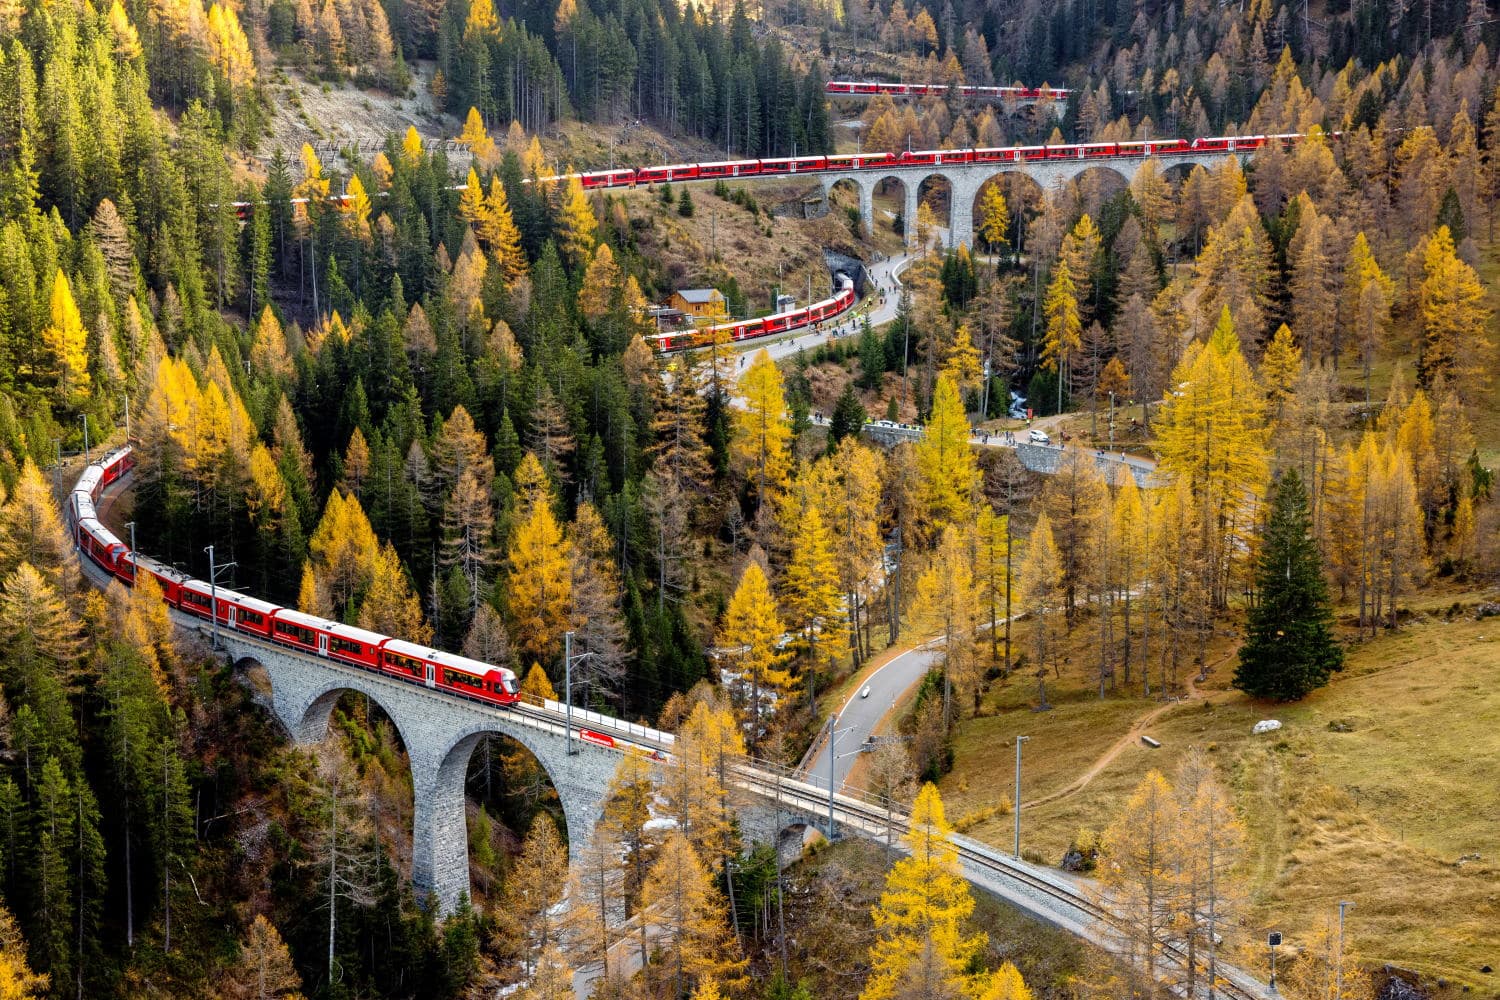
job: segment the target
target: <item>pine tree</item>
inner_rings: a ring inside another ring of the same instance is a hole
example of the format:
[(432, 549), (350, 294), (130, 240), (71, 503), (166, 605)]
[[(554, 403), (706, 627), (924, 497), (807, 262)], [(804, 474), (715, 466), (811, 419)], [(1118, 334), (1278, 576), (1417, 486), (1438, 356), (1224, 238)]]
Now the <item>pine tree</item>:
[(1252, 608), (1234, 679), (1235, 687), (1255, 697), (1283, 701), (1297, 701), (1328, 682), (1330, 674), (1342, 669), (1343, 653), (1332, 633), (1332, 615), (1320, 557), (1310, 533), (1307, 493), (1295, 469), (1284, 472), (1275, 487), (1261, 545), (1257, 604)]
[(963, 879), (940, 797), (934, 785), (923, 785), (912, 807), (905, 840), (910, 853), (896, 861), (887, 876), (885, 888), (873, 914), (877, 938), (870, 951), (871, 972), (859, 1000), (891, 1000), (900, 996), (959, 997), (973, 988), (968, 967), (985, 945), (985, 935), (968, 933), (968, 923), (975, 905), (967, 882)]

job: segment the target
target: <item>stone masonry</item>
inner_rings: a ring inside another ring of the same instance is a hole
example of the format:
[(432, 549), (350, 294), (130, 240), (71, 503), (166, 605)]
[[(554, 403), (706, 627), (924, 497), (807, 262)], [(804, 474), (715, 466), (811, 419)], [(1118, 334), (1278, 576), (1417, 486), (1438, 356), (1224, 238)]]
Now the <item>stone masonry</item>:
[(432, 893), (442, 913), (450, 912), (470, 889), (464, 787), (469, 758), (483, 736), (493, 734), (511, 737), (529, 750), (550, 776), (561, 800), (571, 852), (575, 853), (588, 841), (619, 758), (619, 753), (574, 739), (568, 748), (562, 727), (324, 659), (313, 660), (241, 634), (221, 629), (219, 643), (240, 669), (263, 668), (271, 686), (270, 708), (297, 744), (320, 743), (326, 735), (330, 713), (342, 694), (353, 691), (369, 697), (389, 715), (406, 747), (412, 769), (414, 792), (413, 877), (419, 896)]
[[(931, 177), (946, 180), (950, 186), (949, 246), (973, 245), (976, 202), (985, 183), (1006, 173), (1019, 173), (1032, 178), (1045, 192), (1090, 170), (1102, 170), (1114, 173), (1129, 183), (1145, 159), (1120, 158), (1103, 160), (1079, 160), (1069, 159), (1013, 164), (956, 164), (936, 166), (896, 167), (883, 171), (869, 170), (817, 174), (826, 199), (836, 184), (851, 182), (858, 189), (860, 217), (868, 232), (874, 221), (873, 199), (876, 186), (887, 178), (901, 182), (904, 194), (903, 218), (906, 223), (907, 243), (915, 243), (918, 196), (921, 185)], [(1211, 166), (1234, 154), (1246, 159), (1247, 153), (1196, 152), (1185, 154), (1162, 154), (1149, 157), (1163, 173), (1176, 167)]]

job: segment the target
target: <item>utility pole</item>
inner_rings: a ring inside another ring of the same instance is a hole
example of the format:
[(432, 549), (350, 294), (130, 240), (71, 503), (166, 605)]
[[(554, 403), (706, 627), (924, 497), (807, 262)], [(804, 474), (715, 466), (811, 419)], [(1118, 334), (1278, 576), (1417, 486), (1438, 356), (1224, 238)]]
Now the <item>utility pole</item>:
[(124, 406), (125, 428), (128, 442), (131, 436), (130, 419), (130, 400), (129, 393), (122, 393), (124, 401)]
[(86, 466), (91, 463), (90, 456), (90, 444), (87, 414), (80, 414), (80, 418), (83, 427), (84, 447), (85, 462)]
[(128, 529), (130, 536), (130, 560), (132, 571), (132, 582), (136, 573), (136, 522), (132, 520), (124, 525)]
[(572, 644), (574, 633), (572, 630), (565, 632), (565, 737), (566, 751), (568, 755), (576, 754), (572, 740), (572, 729), (571, 680)]
[(593, 655), (590, 650), (576, 656), (571, 652), (575, 633), (567, 630), (564, 637), (565, 641), (565, 689), (566, 751), (568, 755), (576, 755), (578, 752), (573, 743), (571, 681), (571, 663)]
[(829, 787), (828, 792), (828, 817), (826, 835), (830, 844), (833, 840), (834, 818), (835, 780), (836, 752), (835, 746), (837, 737), (836, 726), (838, 719), (837, 714), (830, 714), (828, 726)]
[[(210, 567), (210, 603), (211, 645), (213, 649), (218, 649), (218, 629), (216, 597), (217, 573), (237, 566), (237, 562), (233, 561), (220, 565), (215, 564), (215, 549), (213, 545), (205, 546), (205, 551), (208, 555)], [(134, 565), (134, 556), (132, 551), (132, 565)], [(132, 525), (132, 539), (134, 534)]]
[(1021, 780), (1022, 746), (1030, 737), (1017, 735), (1015, 745), (1015, 777), (1014, 818), (1014, 842), (1013, 855), (1015, 859), (1019, 860), (1021, 856), (1020, 846), (1021, 832)]
[(1339, 901), (1338, 906), (1339, 925), (1336, 962), (1336, 985), (1335, 996), (1336, 1000), (1342, 1000), (1342, 968), (1344, 956), (1345, 930), (1345, 918), (1346, 910), (1354, 907), (1355, 903), (1347, 901)]

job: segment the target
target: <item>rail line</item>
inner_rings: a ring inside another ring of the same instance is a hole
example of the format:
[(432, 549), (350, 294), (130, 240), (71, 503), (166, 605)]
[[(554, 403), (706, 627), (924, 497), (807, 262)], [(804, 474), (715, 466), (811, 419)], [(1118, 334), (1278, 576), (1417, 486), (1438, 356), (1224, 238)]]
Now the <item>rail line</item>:
[[(947, 84), (931, 84), (869, 81), (829, 80), (825, 85), (825, 94), (834, 97), (858, 97), (882, 95), (897, 97), (947, 96), (955, 87)], [(1044, 86), (1038, 87), (1008, 86), (955, 85), (959, 95), (967, 99), (1014, 101), (1030, 100), (1067, 102), (1072, 93), (1069, 89)]]

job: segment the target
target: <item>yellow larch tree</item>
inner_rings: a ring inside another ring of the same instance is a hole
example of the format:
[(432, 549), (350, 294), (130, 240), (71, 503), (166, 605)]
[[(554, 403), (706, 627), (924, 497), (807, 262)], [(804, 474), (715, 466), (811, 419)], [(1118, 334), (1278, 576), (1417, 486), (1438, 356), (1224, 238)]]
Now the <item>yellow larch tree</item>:
[(1032, 661), (1039, 680), (1040, 704), (1047, 705), (1043, 680), (1052, 656), (1059, 620), (1063, 613), (1061, 597), (1062, 569), (1050, 522), (1044, 512), (1038, 518), (1026, 542), (1019, 572), (1019, 586), (1022, 609), (1027, 613), (1031, 623)]
[[(50, 982), (48, 974), (33, 973), (27, 959), (27, 946), (19, 927), (8, 909), (0, 905), (0, 996), (7, 1000), (37, 1000), (46, 995)], [(299, 1000), (289, 996), (286, 1000)]]
[(951, 524), (944, 527), (930, 564), (918, 577), (912, 617), (921, 633), (937, 632), (942, 638), (944, 663), (943, 716), (945, 728), (952, 724), (954, 688), (963, 701), (972, 695), (977, 703), (980, 674), (974, 633), (979, 621), (979, 595), (974, 578), (968, 542), (962, 529)]
[(390, 542), (381, 545), (375, 561), (371, 583), (360, 606), (357, 621), (359, 627), (423, 645), (432, 642), (432, 629), (424, 621), (420, 599), (411, 587), (399, 556)]
[(250, 356), (251, 366), (261, 373), (277, 378), (288, 378), (293, 372), (293, 363), (288, 353), (286, 339), (283, 328), (270, 306), (265, 306), (257, 323)]
[(64, 271), (59, 267), (54, 274), (50, 303), (50, 320), (43, 332), (43, 340), (56, 381), (56, 401), (63, 407), (73, 408), (83, 405), (90, 397), (91, 377), (89, 372), (88, 337), (68, 279)]
[(969, 439), (970, 430), (958, 388), (948, 376), (942, 375), (938, 379), (924, 436), (916, 444), (916, 462), (921, 484), (921, 496), (927, 520), (935, 532), (947, 525), (968, 523), (979, 481), (979, 470)]
[(971, 981), (969, 966), (986, 944), (984, 933), (971, 933), (968, 924), (975, 906), (968, 884), (960, 872), (957, 853), (937, 789), (928, 782), (918, 792), (910, 814), (905, 842), (910, 854), (897, 860), (887, 875), (884, 891), (873, 912), (876, 936), (869, 955), (871, 971), (858, 1000), (894, 1000), (899, 996), (961, 996), (973, 993), (977, 984)]
[(513, 283), (527, 273), (527, 262), (520, 243), (521, 238), (509, 205), (506, 191), (498, 176), (492, 176), (488, 193), (485, 199), (484, 215), (476, 233), (495, 257), (496, 264), (508, 283)]
[(235, 88), (249, 87), (255, 82), (255, 65), (247, 38), (234, 7), (215, 3), (208, 8), (206, 39), (210, 60), (224, 82)]
[(1009, 245), (1008, 234), (1010, 227), (1010, 211), (999, 183), (991, 183), (986, 188), (980, 200), (980, 236), (992, 251), (997, 252)]
[(1015, 966), (1007, 960), (990, 976), (989, 981), (980, 995), (980, 1000), (1034, 1000), (1034, 995)]
[[(239, 959), (219, 981), (219, 995), (231, 1000), (302, 1000), (302, 982), (294, 966), (287, 946), (275, 926), (263, 915), (258, 914), (253, 920), (245, 940), (241, 945)], [(0, 988), (0, 998), (14, 996)]]
[(780, 372), (767, 350), (761, 349), (756, 353), (738, 384), (745, 406), (734, 411), (735, 433), (731, 442), (731, 460), (744, 477), (754, 485), (758, 505), (763, 506), (774, 494), (785, 486), (790, 469), (789, 443), (791, 434), (783, 383)]
[(369, 243), (371, 238), (369, 221), (371, 209), (371, 202), (363, 183), (357, 173), (350, 177), (345, 198), (340, 204), (340, 210), (347, 230), (353, 238), (362, 243)]
[(658, 974), (670, 978), (672, 996), (682, 996), (703, 980), (736, 984), (746, 967), (706, 869), (684, 835), (675, 829), (667, 836), (642, 890), (641, 909), (648, 913), (656, 931), (655, 948), (661, 968)]
[(794, 679), (784, 667), (786, 657), (776, 646), (786, 630), (779, 617), (766, 577), (758, 562), (750, 560), (743, 571), (717, 633), (716, 644), (724, 658), (732, 664), (744, 699), (751, 749), (755, 747), (764, 734), (765, 716), (777, 714), (781, 702), (790, 695)]
[(1240, 349), (1240, 340), (1226, 304), (1208, 344), (1190, 344), (1169, 383), (1175, 387), (1166, 397), (1157, 420), (1161, 473), (1171, 481), (1184, 481), (1196, 500), (1203, 528), (1199, 540), (1204, 547), (1212, 607), (1222, 608), (1228, 600), (1233, 569), (1244, 565), (1256, 522), (1256, 506), (1269, 476), (1263, 396)]
[(310, 561), (305, 561), (302, 568), (299, 585), (297, 608), (300, 612), (322, 618), (331, 618), (333, 613), (331, 601), (325, 588), (317, 578)]
[(522, 682), (521, 687), (521, 692), (542, 700), (557, 700), (558, 695), (545, 671), (539, 663), (533, 661)]
[(1010, 667), (1009, 628), (1002, 626), (1002, 621), (1010, 618), (1014, 595), (1014, 555), (1008, 515), (1000, 515), (987, 503), (981, 503), (974, 527), (974, 549), (975, 555), (974, 574), (977, 599), (983, 612), (981, 616), (988, 625), (991, 666), (1001, 665), (1000, 644), (1003, 631), (1006, 643), (1004, 667), (1008, 674)]
[(1350, 341), (1358, 347), (1366, 385), (1367, 402), (1370, 389), (1371, 373), (1377, 352), (1384, 342), (1390, 321), (1390, 313), (1395, 294), (1394, 282), (1386, 275), (1375, 258), (1364, 232), (1360, 230), (1352, 241), (1344, 268), (1339, 314), (1346, 327)]
[(1484, 303), (1485, 291), (1474, 269), (1458, 257), (1448, 227), (1442, 226), (1428, 239), (1423, 261), (1423, 276), (1418, 292), (1418, 306), (1422, 329), (1419, 367), (1425, 383), (1440, 373), (1446, 376), (1461, 399), (1471, 406), (1477, 403), (1489, 382), (1493, 360), (1493, 346), (1485, 334), (1491, 313)]
[(424, 151), (422, 138), (413, 125), (409, 126), (403, 138), (402, 145), (402, 157), (408, 165), (415, 166), (422, 158)]
[(1102, 237), (1097, 226), (1089, 214), (1084, 213), (1061, 243), (1060, 260), (1069, 272), (1075, 294), (1081, 324), (1085, 324), (1093, 315), (1094, 282), (1095, 264), (1101, 245)]
[[(1197, 993), (1199, 964), (1205, 966), (1211, 983), (1218, 987), (1216, 939), (1223, 928), (1238, 924), (1239, 909), (1244, 897), (1242, 880), (1234, 874), (1245, 851), (1245, 831), (1229, 796), (1217, 777), (1212, 763), (1202, 750), (1193, 750), (1175, 773), (1179, 831), (1175, 846), (1179, 902), (1175, 937), (1185, 943), (1185, 994), (1191, 996)], [(1209, 956), (1200, 954), (1206, 947)]]
[(833, 551), (833, 539), (818, 505), (805, 489), (787, 503), (788, 530), (792, 543), (792, 552), (782, 580), (782, 604), (788, 615), (790, 628), (800, 636), (799, 646), (805, 658), (804, 671), (810, 709), (816, 711), (815, 685), (818, 670), (847, 643), (846, 621), (841, 600), (839, 574)]
[(1069, 267), (1060, 262), (1054, 269), (1052, 278), (1046, 291), (1043, 305), (1046, 318), (1046, 325), (1041, 356), (1041, 368), (1057, 375), (1057, 409), (1060, 413), (1063, 405), (1064, 385), (1070, 380), (1072, 359), (1082, 348), (1082, 336), (1083, 326), (1078, 306), (1077, 289)]
[(621, 284), (621, 271), (608, 244), (601, 241), (586, 269), (578, 294), (579, 311), (590, 323), (597, 323), (612, 311)]
[(374, 578), (380, 545), (357, 497), (335, 490), (330, 495), (322, 517), (309, 543), (315, 577), (324, 587), (340, 618), (351, 613)]
[(853, 436), (843, 440), (832, 455), (819, 460), (815, 467), (816, 478), (821, 485), (818, 496), (833, 539), (832, 547), (849, 628), (856, 638), (856, 650), (868, 654), (868, 637), (861, 639), (861, 632), (868, 632), (868, 615), (861, 615), (873, 585), (869, 570), (885, 544), (881, 534), (882, 473), (884, 464), (880, 453)]
[(472, 165), (468, 172), (465, 184), (461, 191), (457, 210), (460, 217), (474, 229), (477, 235), (485, 213), (485, 202), (484, 191), (479, 179), (477, 169)]
[(23, 563), (37, 567), (61, 592), (72, 593), (78, 579), (71, 538), (59, 513), (50, 487), (29, 455), (24, 460), (16, 483), (0, 509), (0, 577), (7, 576)]
[(572, 267), (582, 267), (591, 259), (596, 240), (598, 224), (594, 211), (580, 180), (576, 174), (569, 176), (560, 193), (556, 220), (560, 246), (565, 258)]
[(963, 392), (978, 387), (983, 374), (980, 356), (973, 342), (969, 324), (961, 323), (958, 327), (953, 340), (946, 353), (942, 370), (942, 374), (948, 377), (959, 391), (961, 396)]
[(1286, 324), (1281, 324), (1263, 354), (1259, 368), (1260, 380), (1265, 390), (1267, 401), (1274, 414), (1274, 418), (1279, 421), (1286, 402), (1293, 395), (1302, 371), (1302, 353)]
[[(483, 169), (490, 169), (498, 163), (498, 152), (494, 140), (490, 137), (477, 108), (471, 107), (468, 112), (460, 135), (456, 141), (468, 148), (476, 163)], [(476, 0), (471, 8), (470, 21), (472, 25), (475, 10), (482, 5), (489, 8), (489, 16), (492, 21), (494, 17), (493, 9), (488, 0)]]
[(1144, 777), (1102, 837), (1098, 873), (1114, 913), (1123, 919), (1120, 925), (1111, 924), (1107, 933), (1124, 935), (1131, 954), (1145, 965), (1148, 995), (1155, 995), (1160, 948), (1173, 936), (1178, 899), (1178, 850), (1181, 839), (1179, 812), (1171, 785), (1159, 771), (1152, 770)]
[[(571, 598), (570, 546), (552, 509), (550, 491), (544, 485), (536, 488), (536, 498), (518, 497), (517, 522), (511, 535), (507, 557), (509, 573), (508, 601), (512, 636), (520, 659), (550, 662), (559, 654), (564, 632), (568, 629)], [(538, 474), (541, 468), (529, 454)]]
[(519, 857), (507, 873), (501, 912), (509, 934), (518, 946), (519, 955), (529, 967), (543, 951), (558, 944), (559, 931), (555, 910), (562, 901), (567, 884), (568, 855), (551, 814), (543, 809), (533, 817)]

